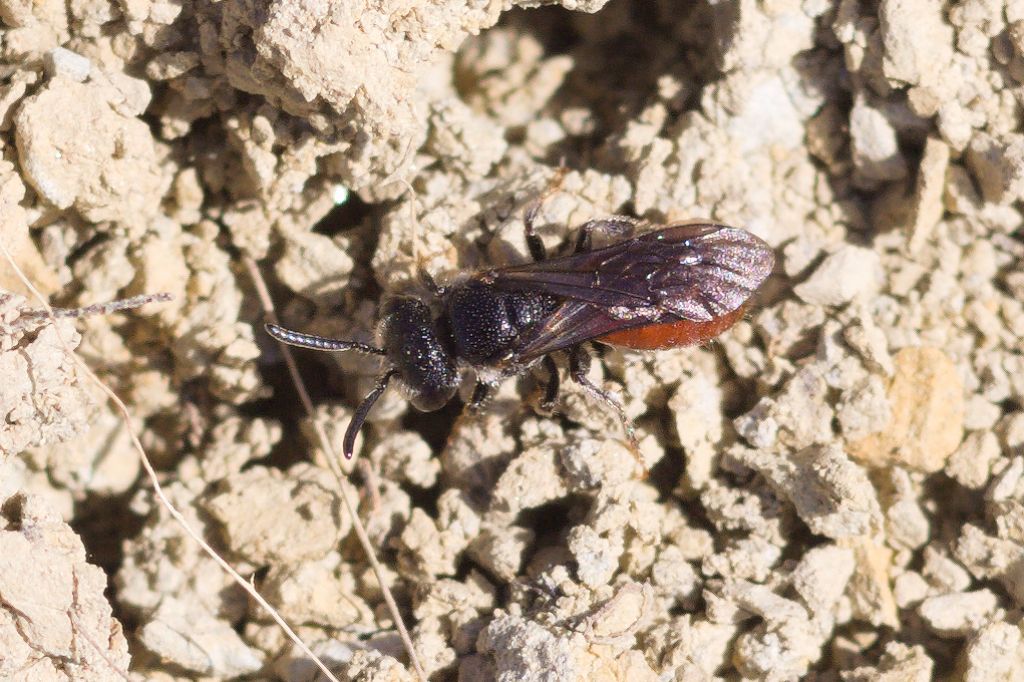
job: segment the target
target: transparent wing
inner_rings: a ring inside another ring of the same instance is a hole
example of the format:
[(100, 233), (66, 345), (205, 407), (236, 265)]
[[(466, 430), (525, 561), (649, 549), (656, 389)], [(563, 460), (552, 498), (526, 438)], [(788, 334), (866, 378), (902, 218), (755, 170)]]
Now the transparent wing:
[(743, 230), (710, 223), (675, 224), (604, 248), (539, 262), (488, 271), (477, 275), (500, 289), (535, 291), (561, 296), (566, 300), (546, 320), (521, 338), (517, 353), (524, 361), (617, 331), (676, 320), (707, 322), (736, 310), (746, 302), (770, 274), (774, 264), (774, 253), (764, 241)]

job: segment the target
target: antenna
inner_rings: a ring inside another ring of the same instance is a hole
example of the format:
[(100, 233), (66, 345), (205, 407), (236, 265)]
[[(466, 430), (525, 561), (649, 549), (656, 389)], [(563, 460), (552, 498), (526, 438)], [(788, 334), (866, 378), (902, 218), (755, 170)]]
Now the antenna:
[(354, 350), (364, 353), (382, 356), (386, 354), (384, 349), (354, 341), (331, 338), (294, 331), (272, 323), (266, 323), (265, 329), (269, 335), (279, 341), (293, 346), (315, 350), (328, 351), (341, 351)]

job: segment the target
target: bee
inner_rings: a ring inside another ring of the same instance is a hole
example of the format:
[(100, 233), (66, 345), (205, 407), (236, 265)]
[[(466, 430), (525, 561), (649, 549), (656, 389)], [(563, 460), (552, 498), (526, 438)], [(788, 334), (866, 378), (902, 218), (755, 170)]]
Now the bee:
[[(376, 346), (293, 331), (272, 323), (265, 326), (269, 335), (285, 344), (322, 351), (355, 351), (382, 356), (385, 369), (353, 415), (342, 442), (345, 458), (352, 457), (355, 439), (373, 405), (395, 379), (415, 408), (425, 412), (439, 410), (456, 396), (465, 375), (476, 379), (469, 408), (479, 409), (496, 385), (541, 363), (548, 376), (542, 406), (553, 407), (560, 387), (555, 355), (568, 357), (569, 377), (592, 397), (615, 410), (631, 442), (635, 444), (634, 427), (620, 402), (587, 378), (591, 357), (588, 346), (596, 343), (638, 350), (655, 350), (705, 343), (740, 321), (751, 298), (773, 270), (774, 252), (763, 240), (744, 230), (710, 222), (674, 223), (637, 235), (648, 224), (636, 218), (616, 215), (583, 223), (571, 254), (549, 258), (534, 225), (542, 197), (525, 212), (526, 242), (533, 262), (462, 273), (441, 287), (428, 275), (421, 273), (426, 295), (392, 294), (381, 303)], [(600, 248), (591, 247), (595, 231), (619, 240)]]

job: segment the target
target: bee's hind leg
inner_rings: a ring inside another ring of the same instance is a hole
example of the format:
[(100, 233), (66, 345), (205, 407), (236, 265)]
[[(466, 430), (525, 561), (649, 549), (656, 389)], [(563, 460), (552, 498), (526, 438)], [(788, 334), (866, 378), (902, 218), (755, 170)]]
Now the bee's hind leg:
[(573, 381), (580, 385), (591, 398), (604, 404), (614, 410), (623, 426), (630, 447), (638, 461), (643, 466), (639, 456), (639, 447), (634, 423), (628, 416), (622, 403), (609, 392), (593, 384), (587, 376), (591, 361), (591, 355), (582, 343), (569, 351), (570, 376)]

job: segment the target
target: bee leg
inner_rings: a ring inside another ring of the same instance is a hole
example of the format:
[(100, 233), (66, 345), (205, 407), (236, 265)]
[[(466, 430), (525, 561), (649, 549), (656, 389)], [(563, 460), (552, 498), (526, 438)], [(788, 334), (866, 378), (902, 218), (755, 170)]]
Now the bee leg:
[(492, 386), (481, 381), (477, 381), (467, 410), (472, 413), (476, 413), (481, 409), (488, 399)]
[(618, 240), (627, 239), (632, 235), (636, 227), (643, 221), (627, 216), (613, 216), (605, 218), (590, 220), (580, 226), (574, 253), (580, 253), (591, 250), (592, 234), (596, 229), (613, 236)]
[(534, 223), (544, 197), (543, 196), (533, 202), (528, 208), (524, 216), (524, 221), (525, 239), (532, 259), (536, 262), (545, 260), (547, 256), (545, 247), (542, 240), (536, 232)]
[(568, 171), (566, 166), (560, 165), (556, 170), (546, 189), (528, 206), (524, 216), (525, 237), (532, 259), (537, 262), (545, 260), (547, 256), (546, 250), (540, 237), (536, 234), (535, 221), (544, 201), (560, 189), (563, 180)]
[(543, 411), (550, 413), (554, 413), (555, 403), (559, 390), (560, 382), (557, 365), (551, 355), (544, 357), (542, 363), (549, 376), (542, 401), (540, 406)]
[(443, 292), (443, 287), (439, 286), (431, 274), (421, 265), (419, 265), (417, 271), (420, 283), (435, 296), (440, 296)]
[(614, 410), (622, 424), (631, 449), (639, 459), (638, 443), (633, 422), (626, 413), (622, 404), (609, 392), (593, 384), (587, 376), (591, 361), (591, 356), (582, 343), (570, 350), (570, 377), (585, 390), (592, 399), (603, 403)]

